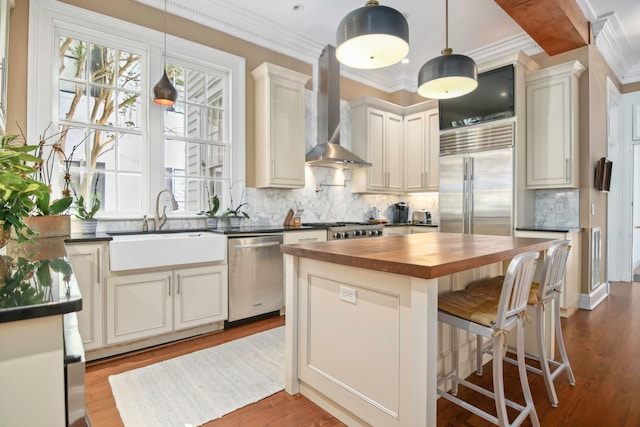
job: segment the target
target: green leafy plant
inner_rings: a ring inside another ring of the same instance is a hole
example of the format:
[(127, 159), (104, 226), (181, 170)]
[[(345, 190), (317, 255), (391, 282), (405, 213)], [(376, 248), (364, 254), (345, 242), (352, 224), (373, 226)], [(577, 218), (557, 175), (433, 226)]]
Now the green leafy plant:
[(32, 177), (40, 158), (28, 153), (37, 149), (39, 147), (19, 144), (18, 135), (3, 135), (0, 140), (0, 220), (3, 231), (8, 232), (13, 228), (18, 242), (23, 242), (36, 234), (24, 223), (23, 218), (28, 217), (36, 207), (36, 201), (47, 198), (50, 191), (49, 186)]
[(204, 211), (204, 210), (197, 213), (199, 215), (204, 215), (211, 218), (215, 217), (219, 209), (220, 205), (220, 201), (217, 195), (214, 194), (211, 198), (209, 191), (208, 186), (205, 185), (205, 189), (207, 194), (208, 200), (208, 210)]
[(229, 187), (230, 203), (230, 208), (226, 209), (221, 215), (221, 217), (243, 217), (248, 219), (249, 217), (248, 213), (240, 209), (244, 206), (248, 204), (242, 202), (244, 194), (244, 188), (243, 188), (240, 199), (240, 203), (234, 208), (234, 205), (232, 189), (235, 184), (240, 181), (236, 181)]
[(91, 197), (91, 200), (87, 201), (87, 203), (85, 206), (85, 200), (83, 195), (78, 195), (72, 187), (76, 201), (75, 206), (76, 213), (75, 215), (78, 219), (85, 220), (93, 219), (96, 213), (99, 211), (101, 204), (100, 198), (98, 194), (98, 184), (100, 179), (100, 175), (97, 175), (94, 185), (93, 190)]

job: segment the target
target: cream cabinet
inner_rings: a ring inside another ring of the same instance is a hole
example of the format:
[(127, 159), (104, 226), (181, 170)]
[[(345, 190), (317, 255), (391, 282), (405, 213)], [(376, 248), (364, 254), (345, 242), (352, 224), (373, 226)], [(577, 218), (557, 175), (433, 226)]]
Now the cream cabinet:
[(440, 228), (436, 227), (418, 226), (409, 226), (408, 228), (409, 230), (409, 234), (416, 234), (423, 233), (438, 232)]
[(255, 82), (255, 183), (257, 188), (303, 188), (305, 184), (305, 85), (310, 76), (272, 64), (265, 62), (251, 72)]
[(517, 237), (523, 237), (558, 240), (571, 240), (571, 250), (567, 262), (565, 279), (562, 288), (560, 296), (560, 308), (562, 317), (567, 317), (578, 309), (581, 289), (581, 271), (580, 267), (581, 261), (581, 231), (563, 232), (541, 231), (532, 231), (516, 230), (514, 234)]
[(100, 348), (104, 346), (104, 323), (103, 318), (104, 296), (104, 275), (103, 270), (106, 247), (104, 243), (71, 243), (66, 245), (66, 250), (76, 278), (82, 297), (83, 306), (81, 311), (77, 312), (78, 323), (85, 350)]
[(107, 344), (113, 344), (146, 338), (182, 329), (225, 320), (228, 312), (227, 303), (227, 265), (218, 265), (117, 276), (108, 278), (106, 296)]
[(309, 243), (318, 242), (323, 242), (327, 240), (327, 230), (301, 230), (299, 231), (285, 231), (283, 234), (283, 244)]
[(439, 118), (437, 108), (426, 111), (408, 115), (404, 117), (404, 192), (410, 192), (439, 191)]
[(358, 193), (385, 193), (398, 194), (403, 192), (403, 126), (403, 118), (397, 106), (372, 98), (366, 97), (356, 101), (352, 105), (352, 149), (355, 154), (372, 164), (371, 167), (353, 169), (352, 174), (352, 191)]
[(385, 226), (383, 229), (383, 236), (393, 236), (409, 234), (409, 227), (405, 226)]
[(527, 110), (527, 135), (526, 149), (527, 158), (527, 188), (579, 188), (578, 129), (578, 80), (585, 68), (576, 60), (527, 74), (526, 98)]

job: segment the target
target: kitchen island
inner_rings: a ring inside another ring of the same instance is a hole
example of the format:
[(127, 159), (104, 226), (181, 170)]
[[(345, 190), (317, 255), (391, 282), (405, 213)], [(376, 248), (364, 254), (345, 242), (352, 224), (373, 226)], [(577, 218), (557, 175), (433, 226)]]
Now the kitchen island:
[(446, 363), (445, 358), (439, 360), (438, 347), (449, 338), (438, 331), (437, 312), (438, 284), (461, 272), (480, 270), (490, 265), (501, 265), (519, 253), (530, 251), (545, 251), (553, 240), (444, 233), (428, 233), (360, 240), (336, 241), (308, 244), (284, 245), (281, 250), (285, 254), (286, 318), (286, 351), (285, 389), (289, 394), (302, 393), (348, 425), (410, 426), (436, 426), (436, 378), (439, 363)]
[[(76, 313), (82, 309), (82, 298), (72, 269), (65, 251), (63, 238), (51, 237), (15, 246), (10, 245), (6, 250), (7, 255), (0, 255), (0, 376), (2, 383), (0, 390), (0, 426), (65, 426), (67, 402), (65, 398), (65, 355), (65, 337), (75, 319)], [(81, 408), (84, 412), (84, 388), (79, 396)]]

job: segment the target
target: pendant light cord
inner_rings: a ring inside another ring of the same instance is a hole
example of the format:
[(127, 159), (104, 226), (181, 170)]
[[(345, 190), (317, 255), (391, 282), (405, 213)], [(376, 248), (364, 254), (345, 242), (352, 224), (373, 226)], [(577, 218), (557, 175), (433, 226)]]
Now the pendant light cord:
[(166, 30), (167, 24), (166, 26), (167, 16), (167, 0), (165, 0), (164, 2), (164, 6), (163, 27), (164, 38), (163, 59), (164, 67), (166, 70), (166, 46), (167, 34)]
[(448, 14), (448, 0), (445, 0), (445, 47), (448, 48)]

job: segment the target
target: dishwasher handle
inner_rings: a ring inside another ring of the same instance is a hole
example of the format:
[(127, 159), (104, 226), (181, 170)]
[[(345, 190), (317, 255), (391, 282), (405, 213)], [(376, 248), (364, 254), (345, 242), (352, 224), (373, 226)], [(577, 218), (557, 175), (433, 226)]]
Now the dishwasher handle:
[(264, 243), (246, 244), (238, 244), (234, 245), (234, 248), (242, 249), (253, 248), (261, 248), (275, 246), (279, 246), (282, 244), (279, 242), (268, 242)]

